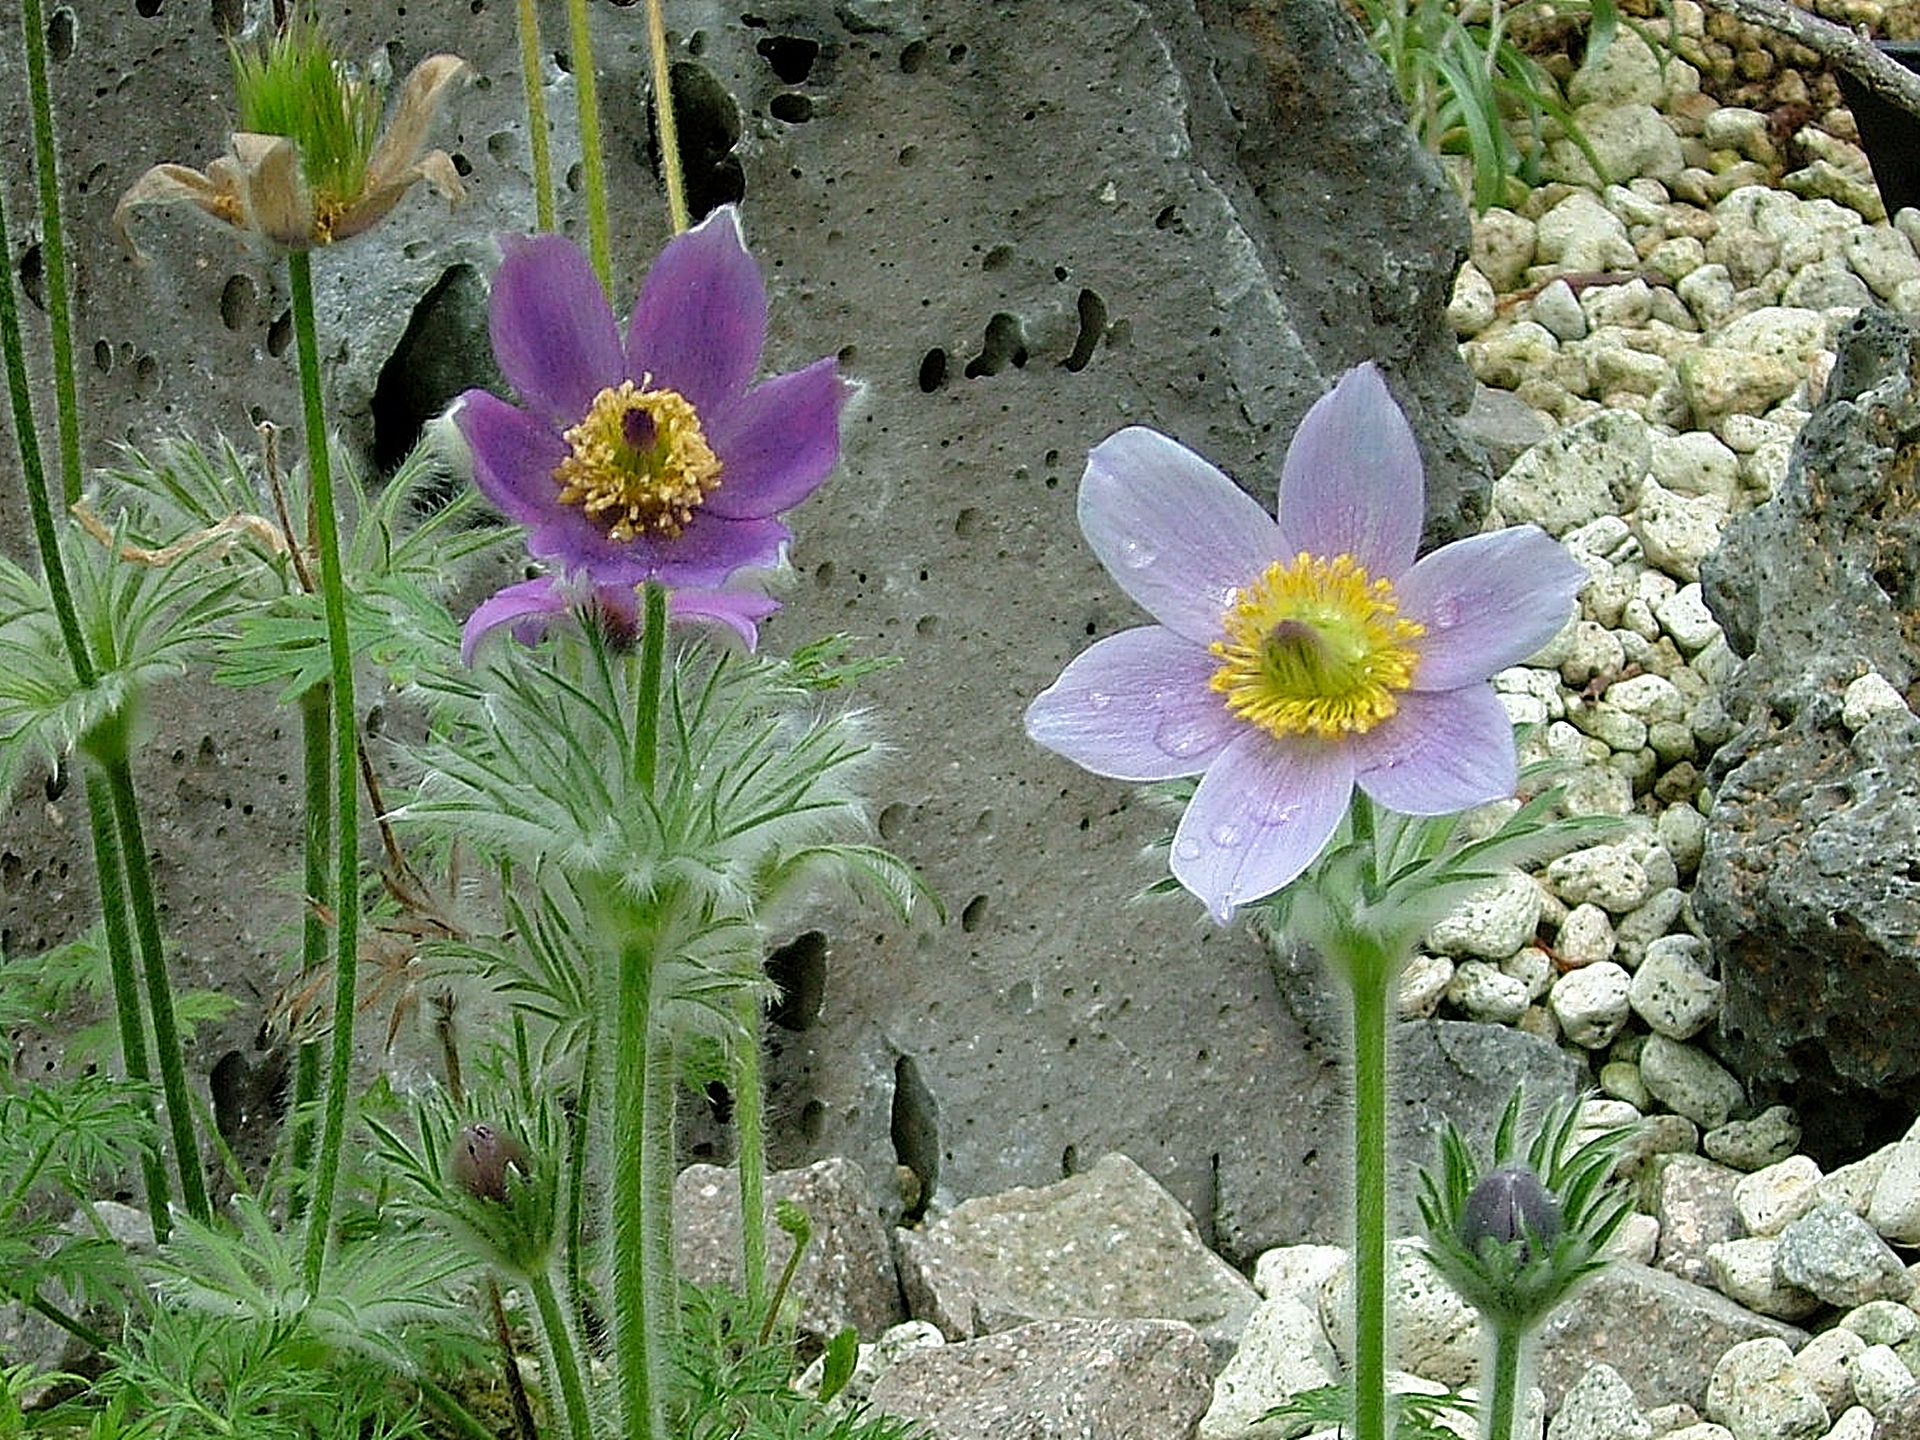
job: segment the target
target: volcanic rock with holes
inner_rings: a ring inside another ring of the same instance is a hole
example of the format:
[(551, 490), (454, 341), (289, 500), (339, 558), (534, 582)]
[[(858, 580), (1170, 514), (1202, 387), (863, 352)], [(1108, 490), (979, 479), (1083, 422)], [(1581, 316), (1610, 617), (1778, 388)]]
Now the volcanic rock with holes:
[(1718, 1051), (1741, 1079), (1797, 1109), (1816, 1158), (1839, 1158), (1904, 1131), (1920, 1099), (1920, 870), (1920, 722), (1906, 705), (1875, 710), (1853, 729), (1844, 716), (1848, 688), (1870, 671), (1905, 695), (1920, 676), (1920, 329), (1886, 311), (1865, 310), (1845, 329), (1824, 400), (1803, 429), (1777, 496), (1731, 524), (1722, 551), (1707, 563), (1703, 590), (1743, 663), (1722, 690), (1726, 708), (1741, 724), (1708, 773), (1717, 790), (1693, 903), (1719, 966), (1724, 995)]

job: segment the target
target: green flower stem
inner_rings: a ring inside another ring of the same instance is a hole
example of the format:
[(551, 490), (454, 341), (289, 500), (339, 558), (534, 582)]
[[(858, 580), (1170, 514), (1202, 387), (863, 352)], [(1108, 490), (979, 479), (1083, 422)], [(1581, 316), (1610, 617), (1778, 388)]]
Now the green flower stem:
[(1512, 1440), (1517, 1410), (1521, 1358), (1525, 1334), (1524, 1327), (1494, 1322), (1491, 1326), (1494, 1346), (1491, 1382), (1487, 1388), (1486, 1440)]
[(641, 639), (640, 668), (636, 694), (634, 776), (638, 788), (651, 794), (657, 781), (661, 688), (664, 672), (665, 641), (668, 622), (668, 591), (656, 581), (647, 581), (642, 592), (643, 628)]
[(1354, 1176), (1354, 1345), (1353, 1360), (1355, 1440), (1387, 1440), (1386, 1325), (1387, 1235), (1387, 1039), (1389, 990), (1394, 968), (1368, 936), (1351, 935), (1348, 954), (1337, 958), (1351, 989), (1354, 1068), (1353, 1170)]
[[(329, 935), (323, 912), (332, 907), (330, 868), (333, 851), (331, 701), (328, 685), (318, 684), (301, 693), (299, 703), (303, 748), (303, 797), (304, 801), (302, 955), (303, 973), (317, 974), (329, 959)], [(299, 1045), (291, 1106), (290, 1162), (295, 1179), (289, 1200), (289, 1216), (297, 1218), (304, 1213), (314, 1144), (313, 1103), (319, 1098), (319, 1046), (306, 1040)]]
[(433, 1380), (422, 1370), (411, 1377), (422, 1394), (454, 1432), (466, 1440), (499, 1440), (494, 1431), (483, 1425), (461, 1401)]
[(650, 1112), (651, 1077), (660, 1038), (651, 1032), (654, 953), (648, 937), (636, 933), (622, 945), (618, 959), (612, 1071), (611, 1156), (611, 1278), (614, 1361), (626, 1434), (630, 1440), (664, 1440), (663, 1365), (664, 1320), (654, 1303), (657, 1291), (646, 1271), (655, 1248), (646, 1230), (652, 1209), (650, 1169), (657, 1147), (649, 1132), (660, 1117)]
[(36, 164), (43, 238), (47, 308), (51, 335), (57, 422), (65, 503), (70, 507), (80, 499), (82, 484), (78, 407), (71, 329), (71, 315), (55, 146), (55, 132), (48, 78), (46, 32), (42, 0), (22, 0), (22, 18), (36, 154)]
[(593, 1431), (580, 1364), (569, 1321), (558, 1299), (550, 1273), (545, 1267), (532, 1269), (525, 1277), (536, 1307), (549, 1365), (555, 1375), (562, 1399), (568, 1440), (593, 1440)]
[(206, 1223), (212, 1215), (202, 1170), (190, 1088), (187, 1083), (152, 878), (128, 752), (128, 719), (123, 711), (98, 725), (84, 742), (103, 772), (111, 801), (127, 893), (142, 965), (166, 1117), (174, 1150), (183, 1206), (191, 1217)]
[(760, 1045), (761, 1005), (758, 995), (747, 991), (736, 999), (736, 1022), (741, 1028), (732, 1074), (733, 1119), (736, 1141), (736, 1164), (740, 1200), (744, 1291), (750, 1309), (757, 1310), (765, 1303), (768, 1242), (766, 1222), (764, 1108)]
[(664, 0), (648, 0), (649, 44), (655, 100), (656, 123), (670, 221), (673, 233), (680, 234), (689, 228), (690, 219), (677, 134), (677, 121), (672, 100), (671, 73), (664, 13)]
[(594, 1093), (597, 1044), (590, 1031), (587, 1039), (578, 1095), (569, 1127), (566, 1211), (564, 1235), (565, 1255), (564, 1264), (571, 1316), (580, 1317), (589, 1312), (585, 1259), (585, 1236), (584, 1215), (588, 1156)]
[(345, 588), (325, 422), (309, 253), (297, 250), (288, 255), (293, 318), (299, 364), (310, 484), (331, 668), (335, 856), (337, 867), (334, 889), (334, 994), (331, 1019), (331, 1046), (304, 1261), (306, 1284), (317, 1291), (325, 1258), (343, 1144), (353, 1052), (353, 1026), (356, 998), (359, 896), (357, 729), (350, 644), (346, 621)]
[(518, 0), (518, 35), (525, 107), (529, 132), (537, 228), (544, 233), (555, 229), (555, 209), (550, 148), (541, 74), (540, 28), (535, 0)]
[(49, 1301), (36, 1290), (24, 1296), (23, 1303), (30, 1309), (68, 1333), (97, 1353), (106, 1353), (113, 1343), (108, 1337)]
[(57, 621), (80, 687), (93, 686), (97, 675), (77, 618), (60, 551), (34, 419), (17, 302), (12, 277), (13, 262), (4, 204), (0, 204), (0, 257), (9, 272), (0, 286), (0, 354), (6, 368), (12, 420), (36, 544)]
[(612, 292), (611, 257), (608, 218), (607, 188), (588, 7), (588, 0), (568, 0), (571, 52), (576, 89), (584, 184), (588, 213), (589, 256), (595, 272), (609, 296)]
[[(115, 1004), (115, 1013), (122, 1054), (122, 1066), (127, 1078), (143, 1085), (150, 1084), (152, 1071), (127, 916), (123, 872), (110, 787), (104, 774), (94, 765), (87, 766), (86, 796)], [(152, 1146), (142, 1146), (143, 1179), (156, 1242), (164, 1242), (170, 1233), (170, 1185), (159, 1154)]]

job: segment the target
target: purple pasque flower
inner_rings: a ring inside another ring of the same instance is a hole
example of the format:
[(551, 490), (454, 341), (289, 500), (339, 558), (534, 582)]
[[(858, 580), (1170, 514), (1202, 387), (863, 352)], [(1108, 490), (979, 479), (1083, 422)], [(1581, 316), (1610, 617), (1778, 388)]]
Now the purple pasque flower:
[(832, 358), (754, 384), (766, 335), (767, 301), (759, 267), (746, 249), (735, 210), (726, 206), (667, 243), (649, 272), (623, 337), (589, 261), (574, 242), (554, 234), (502, 238), (503, 258), (490, 297), (490, 328), (496, 361), (522, 403), (517, 406), (479, 389), (463, 393), (452, 415), (472, 454), (476, 484), (505, 515), (528, 528), (528, 548), (572, 584), (583, 577), (595, 591), (659, 582), (673, 589), (717, 590), (740, 569), (774, 564), (791, 534), (777, 516), (811, 494), (838, 460), (840, 410), (848, 392)]
[(1408, 815), (1448, 814), (1512, 794), (1518, 779), (1511, 724), (1487, 677), (1535, 652), (1566, 623), (1586, 572), (1538, 527), (1518, 526), (1453, 542), (1415, 561), (1424, 508), (1424, 474), (1412, 430), (1371, 363), (1352, 369), (1305, 415), (1283, 462), (1277, 519), (1202, 458), (1149, 428), (1125, 428), (1092, 450), (1079, 494), (1078, 518), (1092, 548), (1111, 575), (1158, 623), (1111, 635), (1076, 657), (1025, 714), (1033, 739), (1100, 775), (1139, 782), (1202, 777), (1172, 841), (1171, 872), (1224, 924), (1237, 906), (1274, 893), (1300, 875), (1334, 833), (1357, 785), (1376, 803)]

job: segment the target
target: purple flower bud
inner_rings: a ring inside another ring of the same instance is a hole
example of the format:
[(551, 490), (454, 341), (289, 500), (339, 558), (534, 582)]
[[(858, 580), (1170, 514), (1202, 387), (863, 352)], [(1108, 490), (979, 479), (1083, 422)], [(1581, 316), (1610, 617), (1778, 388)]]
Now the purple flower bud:
[(1484, 1176), (1469, 1195), (1461, 1217), (1459, 1233), (1468, 1246), (1476, 1249), (1483, 1238), (1491, 1237), (1504, 1244), (1530, 1237), (1549, 1241), (1564, 1228), (1559, 1205), (1532, 1170), (1521, 1165), (1499, 1167)]
[(524, 1177), (529, 1171), (529, 1158), (525, 1149), (516, 1139), (485, 1123), (475, 1123), (464, 1127), (458, 1137), (452, 1159), (453, 1179), (473, 1196), (505, 1203), (508, 1199), (508, 1168)]

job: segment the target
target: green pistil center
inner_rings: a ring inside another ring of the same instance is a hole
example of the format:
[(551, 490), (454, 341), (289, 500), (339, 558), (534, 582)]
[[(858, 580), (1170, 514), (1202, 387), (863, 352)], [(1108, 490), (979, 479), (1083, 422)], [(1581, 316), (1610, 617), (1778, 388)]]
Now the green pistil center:
[(583, 419), (564, 433), (570, 452), (554, 472), (562, 503), (577, 505), (619, 543), (650, 533), (670, 537), (681, 534), (707, 496), (721, 484), (721, 463), (708, 444), (693, 404), (677, 391), (645, 388), (646, 379), (600, 390)]
[(1328, 739), (1366, 732), (1398, 711), (1398, 694), (1409, 688), (1420, 654), (1412, 642), (1425, 633), (1423, 625), (1400, 616), (1391, 582), (1373, 578), (1347, 554), (1328, 559), (1302, 552), (1291, 562), (1274, 562), (1260, 577), (1237, 591), (1221, 622), (1226, 637), (1212, 644), (1210, 652), (1223, 662), (1210, 681), (1231, 712), (1279, 738), (1305, 734)]

